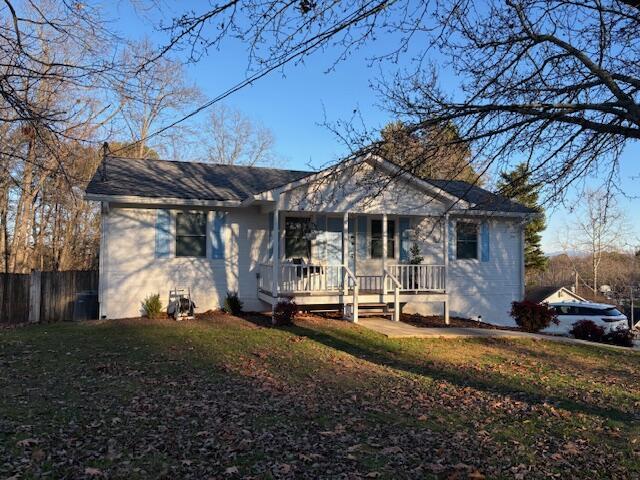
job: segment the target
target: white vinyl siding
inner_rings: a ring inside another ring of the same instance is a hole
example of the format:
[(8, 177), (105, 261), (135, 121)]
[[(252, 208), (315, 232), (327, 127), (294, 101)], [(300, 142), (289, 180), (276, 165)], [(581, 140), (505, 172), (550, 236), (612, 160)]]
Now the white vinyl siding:
[[(521, 266), (523, 251), (521, 236), (522, 227), (516, 219), (496, 219), (487, 220), (491, 253), (488, 261), (449, 261), (447, 288), (449, 295), (450, 315), (474, 319), (481, 315), (483, 321), (503, 325), (515, 325), (509, 314), (511, 302), (522, 299), (523, 277)], [(442, 262), (442, 245), (437, 243), (438, 237), (435, 233), (429, 241), (419, 243), (427, 264)], [(433, 304), (408, 303), (403, 310), (404, 313), (441, 314), (441, 305)], [(451, 226), (457, 222), (453, 218)]]
[[(100, 275), (103, 303), (101, 307), (102, 314), (112, 318), (140, 316), (140, 302), (150, 294), (159, 293), (164, 306), (166, 306), (169, 289), (177, 285), (190, 286), (199, 312), (219, 308), (227, 291), (238, 291), (246, 310), (260, 310), (266, 307), (257, 297), (256, 271), (258, 262), (267, 260), (268, 244), (268, 214), (260, 212), (257, 208), (233, 209), (226, 212), (224, 228), (219, 231), (225, 255), (219, 258), (191, 257), (175, 257), (175, 241), (171, 241), (171, 253), (165, 258), (156, 258), (156, 209), (132, 208), (120, 208), (112, 206), (104, 218), (105, 232), (103, 270)], [(215, 214), (224, 212), (209, 211), (207, 226), (208, 234), (207, 251), (211, 250)], [(175, 217), (178, 210), (171, 209), (171, 238), (175, 239), (176, 232)]]

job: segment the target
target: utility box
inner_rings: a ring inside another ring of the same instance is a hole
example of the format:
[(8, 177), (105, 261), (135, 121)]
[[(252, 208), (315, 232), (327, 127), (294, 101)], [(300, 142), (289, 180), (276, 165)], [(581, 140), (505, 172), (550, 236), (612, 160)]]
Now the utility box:
[(91, 290), (78, 292), (74, 303), (73, 318), (74, 321), (90, 320), (94, 320), (98, 318), (98, 295), (97, 291)]

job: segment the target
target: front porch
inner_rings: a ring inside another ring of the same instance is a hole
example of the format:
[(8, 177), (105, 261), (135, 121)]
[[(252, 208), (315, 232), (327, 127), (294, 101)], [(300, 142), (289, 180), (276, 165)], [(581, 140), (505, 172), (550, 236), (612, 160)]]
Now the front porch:
[[(410, 302), (436, 302), (442, 304), (445, 323), (449, 321), (447, 282), (447, 231), (443, 218), (376, 214), (292, 212), (276, 211), (270, 213), (269, 248), (268, 260), (257, 266), (258, 298), (274, 307), (281, 299), (294, 297), (296, 303), (304, 308), (342, 311), (344, 318), (357, 322), (359, 317), (377, 314), (391, 316), (393, 320), (400, 321), (401, 306)], [(421, 264), (409, 257), (410, 247), (420, 241), (429, 242), (429, 255), (420, 258)], [(433, 227), (427, 240), (417, 238), (415, 226), (426, 218), (433, 220)]]

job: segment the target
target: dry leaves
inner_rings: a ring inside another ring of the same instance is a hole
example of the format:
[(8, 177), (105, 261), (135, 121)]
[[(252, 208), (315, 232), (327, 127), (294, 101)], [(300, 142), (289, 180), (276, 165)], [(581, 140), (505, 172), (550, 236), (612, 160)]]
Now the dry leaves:
[[(601, 395), (593, 405), (560, 401), (560, 391), (553, 383), (543, 398), (496, 375), (510, 369), (482, 364), (439, 365), (429, 357), (417, 364), (421, 349), (404, 358), (397, 344), (378, 345), (382, 340), (373, 337), (368, 351), (356, 327), (319, 321), (307, 325), (333, 341), (325, 343), (274, 329), (235, 327), (229, 316), (221, 325), (180, 324), (114, 327), (102, 326), (89, 344), (86, 333), (73, 332), (49, 344), (12, 343), (0, 350), (2, 391), (9, 394), (0, 400), (6, 418), (0, 419), (0, 477), (107, 478), (272, 478), (276, 479), (361, 478), (515, 479), (574, 478), (630, 478), (640, 473), (629, 470), (640, 461), (640, 444), (629, 441), (630, 434), (638, 431), (632, 419), (622, 423), (597, 408), (605, 404)], [(430, 348), (459, 348), (459, 355), (469, 355), (468, 348), (507, 349), (508, 341), (489, 346), (454, 343), (446, 346), (439, 340), (428, 343)], [(515, 375), (545, 367), (544, 358), (528, 364), (520, 360)]]

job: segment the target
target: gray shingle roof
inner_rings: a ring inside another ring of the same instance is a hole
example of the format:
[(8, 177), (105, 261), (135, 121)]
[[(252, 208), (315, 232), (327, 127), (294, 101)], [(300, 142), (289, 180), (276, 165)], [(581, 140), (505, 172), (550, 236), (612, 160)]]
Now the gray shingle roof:
[(537, 287), (527, 287), (524, 300), (539, 303), (563, 287), (561, 286), (541, 286)]
[(106, 170), (107, 181), (102, 181), (102, 164), (98, 169), (86, 189), (86, 193), (95, 195), (132, 196), (159, 198), (172, 198), (220, 201), (229, 200), (242, 200), (250, 196), (297, 180), (312, 173), (311, 172), (255, 167), (224, 165), (204, 163), (141, 159), (114, 157), (107, 157)]
[(453, 180), (446, 180), (428, 179), (426, 181), (452, 195), (474, 204), (471, 210), (519, 213), (536, 213), (536, 211), (519, 203), (513, 201), (502, 195), (496, 194), (477, 186), (463, 181)]
[(525, 291), (525, 296), (524, 300), (531, 301), (537, 303), (541, 302), (559, 290), (563, 288), (570, 292), (578, 298), (582, 298), (582, 296), (575, 293), (570, 286), (547, 286), (527, 287)]
[[(206, 163), (111, 157), (107, 157), (106, 166), (106, 182), (102, 178), (102, 164), (98, 169), (86, 189), (87, 194), (117, 196), (132, 196), (154, 198), (170, 198), (217, 201), (233, 200), (240, 201), (259, 193), (270, 190), (305, 177), (314, 172), (257, 167), (225, 165)], [(465, 182), (431, 179), (426, 181), (452, 195), (476, 205), (471, 209), (519, 213), (534, 213), (533, 210), (506, 198)]]

